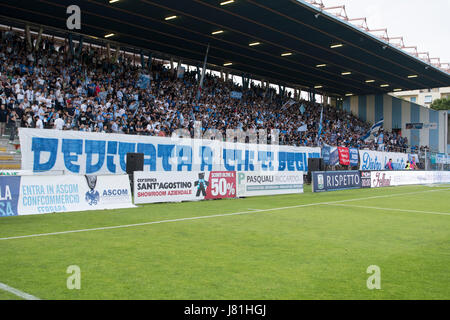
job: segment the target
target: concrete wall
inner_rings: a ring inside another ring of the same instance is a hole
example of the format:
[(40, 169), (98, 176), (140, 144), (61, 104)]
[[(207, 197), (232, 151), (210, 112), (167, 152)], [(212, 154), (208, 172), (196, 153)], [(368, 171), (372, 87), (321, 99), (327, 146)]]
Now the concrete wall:
[[(434, 100), (444, 98), (450, 97), (450, 87), (445, 87), (441, 88), (434, 88), (429, 90), (427, 89), (407, 91), (395, 92), (391, 94), (397, 97), (409, 101), (413, 98), (416, 99), (415, 103), (424, 106), (429, 107)], [(431, 97), (431, 101), (425, 102), (427, 96)]]

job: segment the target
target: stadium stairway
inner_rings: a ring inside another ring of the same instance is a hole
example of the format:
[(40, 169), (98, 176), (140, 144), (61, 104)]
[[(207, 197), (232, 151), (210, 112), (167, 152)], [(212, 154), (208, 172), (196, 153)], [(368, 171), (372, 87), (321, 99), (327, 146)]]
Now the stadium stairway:
[(13, 143), (9, 143), (9, 136), (4, 135), (3, 137), (0, 137), (0, 170), (14, 170), (21, 169), (21, 159), (20, 144), (18, 138), (15, 139)]

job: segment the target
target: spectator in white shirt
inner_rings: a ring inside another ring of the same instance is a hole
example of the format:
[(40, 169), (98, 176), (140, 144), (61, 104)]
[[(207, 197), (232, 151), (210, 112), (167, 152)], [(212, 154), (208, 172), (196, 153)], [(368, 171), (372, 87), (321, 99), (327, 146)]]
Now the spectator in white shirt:
[(54, 122), (54, 129), (61, 130), (63, 130), (64, 124), (65, 126), (65, 121), (61, 118), (57, 118)]
[(41, 120), (39, 116), (36, 116), (35, 119), (36, 124), (36, 128), (41, 129), (45, 128), (44, 127), (43, 121)]

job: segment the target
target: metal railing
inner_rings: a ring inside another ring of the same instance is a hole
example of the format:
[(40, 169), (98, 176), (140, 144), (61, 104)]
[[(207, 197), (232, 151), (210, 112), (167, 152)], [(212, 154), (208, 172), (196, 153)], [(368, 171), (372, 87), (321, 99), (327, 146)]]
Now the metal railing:
[(449, 155), (441, 153), (431, 152), (426, 151), (424, 152), (419, 152), (419, 157), (420, 161), (424, 166), (424, 170), (431, 171), (450, 171), (450, 160)]

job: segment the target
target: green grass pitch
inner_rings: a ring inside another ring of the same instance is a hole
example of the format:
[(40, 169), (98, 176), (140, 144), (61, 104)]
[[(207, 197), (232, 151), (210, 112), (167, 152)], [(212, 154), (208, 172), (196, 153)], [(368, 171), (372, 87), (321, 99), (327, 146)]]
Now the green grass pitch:
[[(206, 299), (210, 300), (273, 299), (301, 300), (306, 299), (450, 299), (450, 185), (433, 187), (414, 186), (378, 189), (364, 189), (315, 194), (307, 186), (304, 194), (214, 201), (146, 205), (133, 209), (68, 213), (0, 218), (0, 282), (41, 299)], [(69, 290), (66, 285), (69, 265), (78, 265), (81, 270), (81, 289)], [(367, 268), (372, 265), (380, 266), (381, 274), (381, 289), (368, 290), (366, 283), (368, 278)], [(0, 290), (0, 299), (19, 299), (16, 295)], [(70, 233), (51, 234), (52, 232), (84, 230)], [(110, 226), (122, 226), (118, 228), (89, 230)], [(26, 235), (40, 235), (35, 237), (11, 238)]]

